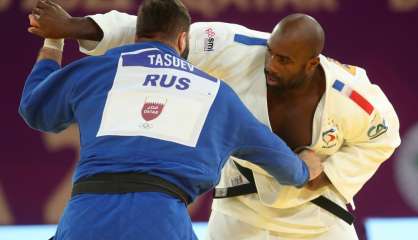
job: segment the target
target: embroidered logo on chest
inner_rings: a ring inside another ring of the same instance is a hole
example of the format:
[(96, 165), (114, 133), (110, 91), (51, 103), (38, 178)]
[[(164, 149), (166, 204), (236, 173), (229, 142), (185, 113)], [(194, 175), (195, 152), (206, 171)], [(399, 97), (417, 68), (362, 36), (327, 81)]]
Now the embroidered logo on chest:
[(322, 147), (323, 148), (331, 148), (337, 145), (338, 141), (337, 128), (335, 127), (333, 127), (327, 130), (322, 133), (322, 140), (324, 144)]

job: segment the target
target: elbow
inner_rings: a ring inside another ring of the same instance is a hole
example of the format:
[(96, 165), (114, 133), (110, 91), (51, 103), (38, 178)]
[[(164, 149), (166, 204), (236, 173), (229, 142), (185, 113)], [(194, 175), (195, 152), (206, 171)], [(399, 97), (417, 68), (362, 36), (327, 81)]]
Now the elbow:
[(33, 119), (33, 111), (31, 111), (30, 105), (28, 99), (28, 98), (23, 96), (19, 105), (18, 112), (19, 114), (26, 123), (30, 126), (31, 121), (29, 120)]
[(22, 101), (20, 104), (18, 111), (19, 114), (28, 126), (34, 129), (38, 130), (40, 129), (40, 125), (39, 127), (36, 120), (37, 118), (36, 113), (29, 105), (29, 104), (22, 99)]
[(20, 105), (18, 110), (19, 114), (25, 122), (29, 127), (35, 130), (46, 132), (57, 132), (49, 128), (44, 124), (42, 124), (43, 122), (41, 115), (38, 110), (37, 110), (32, 106), (23, 102)]
[(31, 97), (27, 96), (22, 98), (18, 109), (18, 113), (29, 127), (39, 131), (45, 132), (49, 132), (58, 133), (67, 128), (72, 122), (72, 115), (60, 115), (60, 111), (59, 107), (55, 108), (47, 107), (41, 103), (36, 101), (31, 101)]

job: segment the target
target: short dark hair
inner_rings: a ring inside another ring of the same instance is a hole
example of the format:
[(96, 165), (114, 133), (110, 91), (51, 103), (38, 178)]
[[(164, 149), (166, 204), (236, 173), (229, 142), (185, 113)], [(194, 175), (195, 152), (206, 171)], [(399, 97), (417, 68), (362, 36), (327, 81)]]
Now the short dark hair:
[(164, 40), (175, 40), (178, 34), (182, 32), (188, 32), (191, 24), (191, 17), (185, 5), (179, 0), (144, 0), (140, 6), (138, 11), (137, 26), (137, 37), (142, 38), (160, 38)]

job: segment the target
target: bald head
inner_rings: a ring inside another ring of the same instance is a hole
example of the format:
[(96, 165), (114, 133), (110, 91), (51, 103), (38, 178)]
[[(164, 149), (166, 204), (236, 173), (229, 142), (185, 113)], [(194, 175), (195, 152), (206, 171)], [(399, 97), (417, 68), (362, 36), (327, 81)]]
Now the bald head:
[(283, 39), (289, 42), (292, 42), (294, 46), (302, 50), (303, 49), (310, 58), (318, 56), (322, 51), (324, 47), (325, 37), (324, 31), (320, 24), (316, 20), (310, 16), (305, 14), (293, 14), (286, 17), (279, 22), (274, 29), (271, 36), (271, 39)]
[(281, 91), (284, 89), (294, 89), (305, 84), (310, 82), (314, 75), (320, 76), (321, 72), (319, 54), (323, 51), (325, 38), (323, 29), (315, 19), (305, 14), (292, 14), (281, 20), (275, 27), (267, 44), (267, 48), (265, 62), (265, 71), (267, 78), (267, 83), (271, 86)]

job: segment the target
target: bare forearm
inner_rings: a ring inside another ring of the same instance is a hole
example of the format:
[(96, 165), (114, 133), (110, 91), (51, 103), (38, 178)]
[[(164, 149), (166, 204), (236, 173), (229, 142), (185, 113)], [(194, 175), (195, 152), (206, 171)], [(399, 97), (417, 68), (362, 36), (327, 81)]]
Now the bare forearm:
[(87, 17), (72, 17), (70, 21), (69, 20), (68, 33), (67, 39), (68, 38), (80, 40), (84, 40), (101, 41), (103, 37), (103, 32), (99, 26), (91, 19)]

